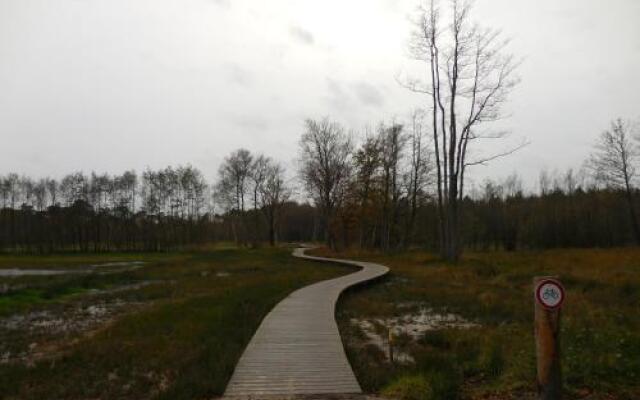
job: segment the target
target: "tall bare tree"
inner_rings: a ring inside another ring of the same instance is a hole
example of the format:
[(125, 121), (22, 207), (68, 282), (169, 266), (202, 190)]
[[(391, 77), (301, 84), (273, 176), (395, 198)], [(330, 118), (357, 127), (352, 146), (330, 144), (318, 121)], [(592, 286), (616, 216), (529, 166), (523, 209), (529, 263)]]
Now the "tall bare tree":
[(268, 158), (262, 183), (259, 188), (260, 192), (260, 200), (261, 208), (267, 220), (269, 244), (274, 247), (278, 239), (278, 230), (284, 204), (288, 201), (291, 195), (291, 191), (286, 183), (284, 175), (284, 168), (279, 164), (273, 162)]
[(632, 124), (619, 118), (612, 122), (610, 128), (601, 133), (596, 143), (595, 148), (587, 164), (594, 173), (596, 180), (603, 182), (608, 187), (624, 190), (628, 205), (631, 224), (637, 244), (640, 245), (640, 225), (634, 201), (634, 187), (637, 176), (637, 170), (640, 159), (640, 147), (632, 141)]
[(391, 246), (397, 244), (392, 241), (400, 236), (397, 230), (398, 214), (398, 204), (400, 196), (400, 164), (406, 142), (406, 137), (403, 132), (403, 125), (394, 123), (389, 126), (382, 124), (379, 127), (379, 137), (381, 156), (382, 178), (382, 194), (383, 198), (382, 211), (382, 241), (381, 246), (383, 250), (389, 250)]
[(417, 59), (426, 63), (428, 80), (425, 84), (413, 79), (404, 82), (409, 89), (429, 95), (431, 105), (432, 129), (436, 166), (438, 203), (440, 226), (440, 243), (443, 257), (454, 262), (458, 260), (462, 250), (460, 234), (461, 216), (460, 208), (463, 196), (466, 169), (471, 166), (486, 163), (496, 158), (512, 153), (515, 148), (494, 154), (471, 159), (467, 156), (472, 144), (483, 138), (502, 138), (504, 133), (489, 133), (479, 130), (480, 125), (501, 119), (501, 105), (517, 82), (514, 72), (517, 66), (513, 56), (507, 53), (505, 47), (507, 42), (501, 39), (498, 31), (487, 28), (482, 28), (471, 20), (471, 1), (452, 0), (446, 14), (440, 8), (437, 0), (430, 0), (420, 11), (410, 49)]
[(423, 122), (424, 114), (422, 110), (415, 110), (411, 116), (411, 130), (409, 140), (410, 153), (409, 156), (409, 169), (404, 177), (407, 194), (407, 198), (409, 210), (405, 225), (405, 231), (403, 245), (407, 247), (413, 236), (415, 221), (420, 199), (425, 196), (426, 187), (432, 183), (431, 180), (434, 167), (431, 156), (431, 151), (426, 147)]
[(77, 201), (87, 201), (89, 185), (87, 177), (81, 172), (77, 172), (66, 175), (60, 183), (60, 191), (64, 198), (67, 205), (71, 205)]
[(45, 178), (45, 183), (49, 199), (49, 206), (53, 206), (57, 205), (58, 201), (58, 195), (59, 187), (58, 183), (55, 179), (49, 178)]
[(246, 232), (245, 197), (248, 193), (253, 157), (249, 151), (245, 149), (239, 149), (234, 152), (225, 159), (218, 172), (219, 177), (215, 192), (220, 202), (230, 213), (232, 217), (231, 224), (237, 241), (246, 242)]
[(3, 192), (7, 192), (8, 204), (11, 209), (15, 209), (19, 200), (20, 196), (19, 183), (20, 179), (18, 174), (13, 173), (9, 173), (3, 180)]
[(47, 195), (46, 184), (46, 179), (39, 179), (35, 185), (34, 190), (35, 201), (36, 209), (39, 211), (43, 211), (45, 208)]
[(254, 226), (251, 230), (252, 247), (257, 247), (259, 242), (259, 236), (260, 214), (258, 210), (261, 207), (260, 202), (260, 194), (263, 189), (269, 168), (271, 164), (271, 159), (261, 154), (256, 156), (251, 164), (249, 177), (252, 183), (253, 221)]
[(321, 214), (325, 240), (330, 247), (335, 247), (335, 234), (332, 229), (331, 224), (344, 197), (344, 193), (351, 175), (351, 161), (353, 145), (351, 140), (340, 125), (325, 118), (319, 121), (315, 121), (310, 119), (306, 121), (306, 130), (300, 141), (300, 166), (299, 175), (308, 193), (313, 199)]

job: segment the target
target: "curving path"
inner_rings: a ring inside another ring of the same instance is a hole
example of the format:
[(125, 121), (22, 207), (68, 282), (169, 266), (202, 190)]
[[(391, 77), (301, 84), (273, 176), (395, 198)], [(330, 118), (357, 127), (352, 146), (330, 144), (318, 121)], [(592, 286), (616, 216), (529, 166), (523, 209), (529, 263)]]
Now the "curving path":
[(225, 396), (254, 397), (264, 395), (336, 394), (361, 393), (361, 389), (347, 359), (341, 340), (335, 318), (335, 306), (340, 294), (349, 287), (385, 275), (388, 271), (387, 267), (374, 263), (332, 259), (304, 255), (305, 249), (301, 248), (292, 252), (295, 257), (318, 261), (339, 263), (362, 267), (360, 271), (341, 277), (316, 283), (295, 291), (282, 301), (265, 317), (239, 361), (225, 392)]

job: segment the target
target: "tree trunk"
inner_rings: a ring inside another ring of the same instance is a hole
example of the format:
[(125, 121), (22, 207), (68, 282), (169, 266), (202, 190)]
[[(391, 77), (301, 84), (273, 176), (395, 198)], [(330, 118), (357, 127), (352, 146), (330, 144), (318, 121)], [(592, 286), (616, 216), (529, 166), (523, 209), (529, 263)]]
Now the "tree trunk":
[(627, 181), (626, 186), (626, 196), (629, 208), (630, 215), (633, 232), (636, 245), (640, 246), (640, 225), (636, 211), (634, 201), (632, 189)]
[(454, 173), (449, 175), (449, 186), (447, 206), (447, 223), (445, 227), (447, 232), (446, 254), (445, 256), (446, 260), (453, 263), (457, 263), (459, 260), (461, 245), (460, 234), (458, 194), (457, 192), (458, 188), (457, 175)]

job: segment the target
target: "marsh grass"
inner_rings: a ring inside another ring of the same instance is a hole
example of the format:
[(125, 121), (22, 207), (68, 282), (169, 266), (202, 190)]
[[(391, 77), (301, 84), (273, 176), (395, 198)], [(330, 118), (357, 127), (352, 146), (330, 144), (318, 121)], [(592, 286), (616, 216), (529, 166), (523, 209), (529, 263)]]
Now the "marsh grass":
[[(567, 289), (567, 299), (562, 312), (562, 351), (563, 377), (568, 398), (611, 399), (640, 398), (640, 272), (640, 249), (622, 248), (618, 249), (573, 249), (545, 251), (468, 253), (459, 265), (447, 265), (433, 255), (418, 250), (389, 255), (351, 251), (340, 253), (340, 257), (358, 258), (382, 263), (391, 267), (391, 274), (384, 283), (351, 290), (343, 296), (339, 304), (338, 319), (350, 360), (363, 387), (373, 393), (392, 389), (399, 382), (411, 382), (417, 376), (430, 377), (434, 372), (444, 373), (459, 386), (459, 392), (433, 398), (525, 398), (534, 392), (535, 369), (532, 278), (539, 275), (558, 275)], [(421, 339), (401, 350), (411, 354), (417, 362), (409, 365), (391, 365), (371, 347), (365, 347), (350, 319), (393, 317), (407, 311), (397, 305), (408, 302), (423, 303), (437, 310), (456, 313), (481, 325), (468, 330), (454, 329), (427, 332)], [(328, 250), (318, 250), (325, 255), (333, 255)]]
[[(68, 399), (104, 398), (141, 399), (149, 398), (176, 399), (208, 398), (222, 394), (237, 361), (261, 320), (274, 305), (292, 291), (312, 282), (351, 272), (349, 268), (307, 262), (291, 257), (288, 249), (265, 249), (253, 250), (219, 249), (211, 252), (177, 253), (149, 256), (144, 254), (117, 256), (115, 260), (141, 260), (147, 262), (143, 268), (130, 272), (102, 275), (62, 275), (40, 279), (17, 278), (12, 284), (22, 286), (17, 292), (2, 296), (5, 317), (40, 309), (55, 312), (58, 308), (116, 299), (137, 305), (95, 331), (70, 337), (47, 339), (67, 342), (63, 352), (40, 360), (31, 365), (16, 362), (0, 365), (0, 397), (27, 399), (61, 398)], [(141, 281), (150, 281), (155, 283), (134, 290), (100, 295), (88, 295), (89, 290), (107, 288)], [(67, 257), (23, 259), (24, 265), (51, 265), (67, 267)], [(69, 257), (69, 264), (78, 265), (114, 260), (112, 255), (83, 257), (74, 255)], [(0, 259), (0, 266), (15, 265), (15, 258)]]

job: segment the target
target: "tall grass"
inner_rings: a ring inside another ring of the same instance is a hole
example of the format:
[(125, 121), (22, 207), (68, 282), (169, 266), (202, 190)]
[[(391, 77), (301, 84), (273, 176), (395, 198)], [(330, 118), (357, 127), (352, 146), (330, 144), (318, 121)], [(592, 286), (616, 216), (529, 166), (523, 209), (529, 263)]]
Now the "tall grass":
[[(463, 398), (483, 398), (488, 395), (509, 398), (534, 393), (535, 369), (532, 280), (535, 275), (558, 275), (567, 289), (567, 299), (562, 310), (562, 358), (564, 383), (570, 398), (588, 394), (594, 399), (640, 398), (640, 248), (615, 249), (571, 249), (546, 251), (469, 253), (457, 266), (443, 263), (435, 256), (419, 250), (389, 255), (351, 251), (339, 255), (381, 262), (391, 267), (391, 275), (385, 284), (351, 291), (343, 297), (339, 306), (339, 321), (351, 362), (362, 385), (369, 391), (379, 391), (392, 387), (407, 376), (430, 375), (430, 370), (445, 365), (452, 381), (459, 380)], [(373, 349), (362, 350), (363, 341), (349, 321), (353, 318), (386, 317), (403, 313), (396, 305), (407, 301), (420, 302), (437, 309), (457, 313), (480, 324), (478, 328), (467, 330), (453, 329), (427, 333), (424, 338), (403, 350), (411, 353), (417, 361), (414, 365), (391, 365)]]
[[(45, 359), (31, 366), (16, 363), (0, 365), (0, 397), (26, 399), (84, 399), (89, 398), (148, 399), (183, 399), (206, 398), (221, 395), (240, 355), (264, 316), (279, 301), (292, 291), (309, 283), (346, 273), (351, 270), (340, 266), (315, 264), (292, 258), (286, 249), (239, 250), (226, 249), (209, 252), (170, 254), (160, 258), (140, 255), (133, 258), (151, 262), (143, 268), (129, 273), (113, 282), (102, 282), (98, 276), (88, 286), (94, 287), (131, 281), (150, 280), (158, 283), (137, 290), (116, 294), (121, 298), (147, 304), (138, 311), (123, 316), (104, 328), (87, 336), (69, 338), (70, 344), (62, 355)], [(57, 277), (50, 283), (56, 287), (77, 287), (79, 277)], [(75, 297), (54, 296), (56, 302), (89, 301), (81, 294)], [(35, 301), (30, 309), (46, 309), (51, 304)], [(33, 286), (46, 291), (47, 281), (36, 281)], [(56, 265), (66, 265), (67, 258), (62, 257), (55, 260)], [(10, 312), (24, 312), (20, 305)], [(104, 274), (103, 279), (114, 281), (113, 277)], [(30, 262), (47, 263), (33, 257)], [(78, 259), (69, 259), (74, 264)]]

